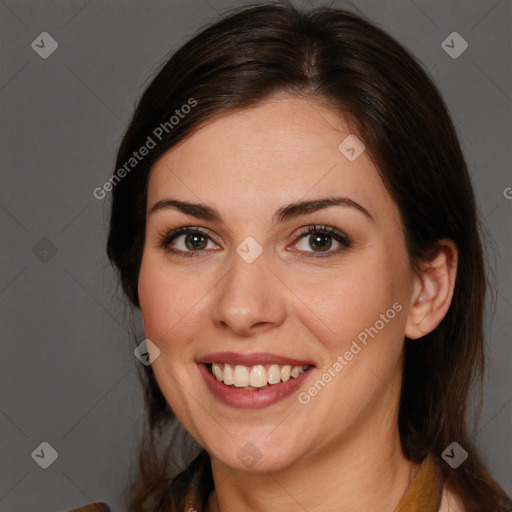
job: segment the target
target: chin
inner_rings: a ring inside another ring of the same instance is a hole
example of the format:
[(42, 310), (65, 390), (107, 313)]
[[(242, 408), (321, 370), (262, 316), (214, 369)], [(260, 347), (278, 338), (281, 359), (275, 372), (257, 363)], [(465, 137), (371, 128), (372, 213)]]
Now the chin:
[[(303, 455), (304, 444), (303, 440), (298, 443), (293, 443), (289, 438), (287, 443), (280, 440), (269, 440), (268, 434), (264, 434), (260, 438), (256, 438), (253, 432), (252, 441), (248, 440), (246, 436), (239, 436), (227, 439), (225, 447), (221, 447), (220, 443), (214, 443), (213, 449), (206, 448), (210, 455), (226, 466), (234, 470), (255, 473), (265, 473), (281, 471), (286, 469), (296, 462), (298, 458)], [(298, 448), (301, 449), (299, 454)]]

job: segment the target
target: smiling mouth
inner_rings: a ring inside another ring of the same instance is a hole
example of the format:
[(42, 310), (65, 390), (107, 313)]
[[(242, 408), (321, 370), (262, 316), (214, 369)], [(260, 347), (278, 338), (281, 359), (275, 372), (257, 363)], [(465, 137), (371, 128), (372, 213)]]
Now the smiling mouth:
[(298, 366), (271, 364), (272, 365), (257, 365), (253, 366), (237, 365), (231, 365), (223, 363), (211, 363), (206, 365), (210, 373), (219, 381), (231, 388), (257, 391), (262, 390), (298, 377), (310, 369), (311, 365), (302, 365)]

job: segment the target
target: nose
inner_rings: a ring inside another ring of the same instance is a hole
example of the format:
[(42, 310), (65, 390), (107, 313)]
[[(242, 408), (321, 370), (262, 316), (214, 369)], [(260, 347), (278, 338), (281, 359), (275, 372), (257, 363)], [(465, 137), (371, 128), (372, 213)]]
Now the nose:
[(286, 298), (283, 285), (276, 277), (270, 267), (264, 251), (257, 259), (249, 263), (236, 253), (231, 258), (229, 271), (216, 287), (216, 296), (213, 301), (212, 320), (217, 327), (244, 337), (248, 337), (261, 332), (265, 332), (282, 324), (286, 316)]

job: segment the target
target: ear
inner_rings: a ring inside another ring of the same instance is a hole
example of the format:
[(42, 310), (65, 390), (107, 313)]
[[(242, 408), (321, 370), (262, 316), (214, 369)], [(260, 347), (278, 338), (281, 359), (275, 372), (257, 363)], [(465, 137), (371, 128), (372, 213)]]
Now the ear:
[(405, 336), (410, 339), (417, 339), (434, 330), (445, 316), (450, 306), (454, 290), (457, 271), (458, 251), (453, 241), (449, 239), (442, 239), (437, 242), (437, 255), (432, 259), (421, 263), (419, 273), (415, 277), (413, 291), (411, 295), (411, 301), (405, 329)]

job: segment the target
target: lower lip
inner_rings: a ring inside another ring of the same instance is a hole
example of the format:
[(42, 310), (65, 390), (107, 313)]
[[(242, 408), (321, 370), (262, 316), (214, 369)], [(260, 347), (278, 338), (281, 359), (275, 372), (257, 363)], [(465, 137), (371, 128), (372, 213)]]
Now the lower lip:
[(218, 399), (229, 406), (246, 409), (256, 409), (270, 406), (284, 399), (292, 394), (301, 386), (311, 373), (313, 368), (307, 370), (299, 376), (295, 378), (291, 378), (287, 381), (272, 385), (266, 388), (257, 390), (248, 390), (233, 388), (226, 385), (214, 377), (207, 366), (203, 363), (198, 363), (199, 369), (204, 378), (209, 389)]

